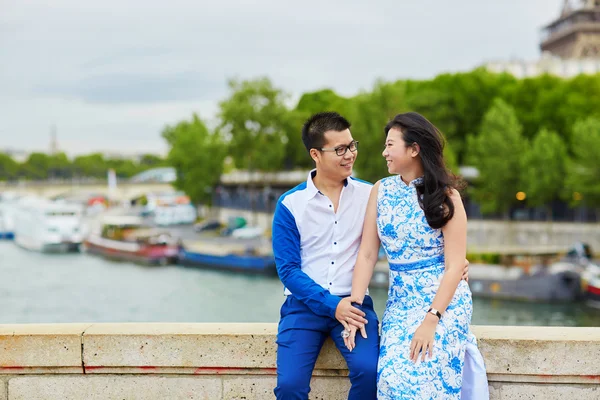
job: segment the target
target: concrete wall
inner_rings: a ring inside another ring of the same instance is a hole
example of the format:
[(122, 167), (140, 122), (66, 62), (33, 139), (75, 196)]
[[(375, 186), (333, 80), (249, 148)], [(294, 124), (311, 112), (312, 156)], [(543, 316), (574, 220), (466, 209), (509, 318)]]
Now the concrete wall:
[(516, 253), (527, 254), (563, 252), (572, 247), (575, 242), (580, 241), (588, 243), (596, 254), (600, 254), (600, 224), (594, 223), (572, 223), (538, 222), (496, 221), (468, 220), (468, 248), (469, 252), (494, 253)]
[[(468, 251), (474, 253), (501, 253), (506, 254), (514, 253), (525, 254), (558, 253), (565, 252), (573, 246), (575, 242), (580, 241), (588, 243), (596, 254), (600, 255), (600, 223), (574, 223), (515, 221), (468, 220)], [(255, 224), (268, 231), (271, 231), (272, 214), (260, 212), (254, 213), (244, 210), (221, 208), (214, 208), (211, 212), (223, 222), (226, 223), (230, 217), (241, 216), (247, 219), (250, 224)]]
[[(275, 342), (276, 324), (160, 324), (82, 324), (0, 325), (0, 400), (141, 399), (270, 399), (275, 382), (276, 347)], [(504, 327), (476, 326), (472, 328), (479, 340), (479, 345), (486, 362), (492, 399), (600, 399), (600, 328), (526, 327)], [(349, 386), (344, 362), (332, 343), (328, 340), (318, 360), (312, 383), (311, 399), (345, 400)]]

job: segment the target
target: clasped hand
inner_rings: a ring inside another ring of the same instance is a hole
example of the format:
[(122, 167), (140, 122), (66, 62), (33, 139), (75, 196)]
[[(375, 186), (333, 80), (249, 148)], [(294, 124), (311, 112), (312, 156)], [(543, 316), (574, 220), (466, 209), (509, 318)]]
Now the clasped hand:
[(356, 333), (359, 329), (362, 337), (367, 338), (365, 326), (368, 322), (365, 317), (366, 315), (362, 310), (352, 305), (353, 302), (361, 304), (358, 298), (346, 297), (341, 300), (336, 309), (335, 318), (343, 325), (344, 329), (350, 333), (349, 337), (344, 337), (344, 342), (347, 348), (351, 351), (355, 346), (355, 339)]

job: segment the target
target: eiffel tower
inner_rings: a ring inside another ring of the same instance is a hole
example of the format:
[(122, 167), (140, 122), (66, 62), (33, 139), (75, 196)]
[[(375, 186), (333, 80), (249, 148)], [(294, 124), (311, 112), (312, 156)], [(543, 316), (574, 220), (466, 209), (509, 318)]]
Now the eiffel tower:
[(581, 0), (574, 5), (572, 1), (565, 0), (560, 17), (542, 29), (542, 40), (540, 44), (541, 50), (563, 59), (584, 59), (588, 58), (600, 59), (600, 0)]

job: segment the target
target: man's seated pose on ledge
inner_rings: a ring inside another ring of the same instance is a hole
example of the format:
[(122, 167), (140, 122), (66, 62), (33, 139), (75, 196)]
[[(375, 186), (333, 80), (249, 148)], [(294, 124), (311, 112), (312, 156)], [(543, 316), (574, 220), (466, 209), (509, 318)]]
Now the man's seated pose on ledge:
[[(325, 339), (330, 336), (346, 361), (351, 383), (348, 399), (367, 400), (376, 398), (377, 365), (379, 353), (379, 323), (370, 296), (365, 296), (361, 306), (354, 306), (350, 298), (353, 268), (358, 254), (366, 208), (372, 185), (352, 177), (352, 168), (357, 156), (358, 143), (351, 135), (349, 122), (336, 112), (314, 114), (303, 126), (302, 139), (317, 168), (309, 173), (308, 180), (280, 197), (275, 212), (272, 231), (273, 248), (279, 276), (285, 287), (286, 299), (281, 309), (277, 340), (277, 385), (274, 391), (277, 399), (308, 399), (311, 378), (315, 363)], [(479, 368), (484, 363), (475, 345), (466, 351), (463, 388), (470, 388), (471, 360), (476, 360)], [(357, 336), (356, 348), (351, 351), (346, 347), (342, 333), (348, 330), (349, 324), (365, 329), (366, 337)], [(471, 395), (463, 390), (463, 399), (474, 399)]]

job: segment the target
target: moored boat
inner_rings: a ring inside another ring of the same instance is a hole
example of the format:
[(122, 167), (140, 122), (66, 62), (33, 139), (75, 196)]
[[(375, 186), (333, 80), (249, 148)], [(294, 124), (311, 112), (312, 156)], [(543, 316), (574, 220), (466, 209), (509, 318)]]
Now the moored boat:
[(10, 206), (6, 204), (0, 203), (0, 240), (12, 240), (14, 237), (14, 231), (13, 233), (14, 226), (13, 221), (12, 210)]
[[(470, 264), (469, 269), (469, 284), (473, 297), (541, 302), (551, 302), (556, 301), (567, 302), (578, 301), (583, 297), (582, 284), (579, 267), (570, 263), (560, 262), (547, 267), (541, 266), (533, 267), (527, 270), (517, 266), (508, 267), (500, 265), (480, 264)], [(387, 287), (389, 283), (387, 261), (378, 261), (371, 282), (371, 287)]]
[(84, 248), (87, 253), (97, 254), (109, 259), (136, 262), (151, 265), (167, 265), (175, 262), (178, 254), (178, 247), (176, 241), (168, 232), (156, 229), (145, 224), (142, 218), (134, 216), (111, 216), (103, 218), (90, 234), (84, 242)]
[(594, 308), (600, 309), (600, 263), (589, 260), (582, 275), (582, 288), (584, 295), (584, 300), (587, 305)]
[(600, 309), (600, 267), (596, 267), (596, 271), (590, 274), (584, 278), (583, 286), (584, 294), (584, 299), (587, 305), (595, 308)]
[(270, 275), (276, 273), (275, 261), (270, 246), (264, 243), (253, 241), (240, 241), (223, 238), (217, 240), (203, 241), (182, 244), (179, 250), (179, 263), (183, 265), (203, 267), (208, 268)]
[(15, 243), (24, 248), (35, 251), (50, 252), (78, 251), (83, 238), (82, 229), (82, 209), (81, 205), (58, 201), (53, 201), (41, 198), (23, 198), (15, 204), (13, 219)]
[(559, 262), (547, 267), (539, 266), (527, 271), (520, 267), (507, 267), (496, 265), (470, 265), (469, 270), (469, 285), (474, 297), (482, 297), (529, 301), (552, 302), (556, 301), (565, 302), (581, 301), (582, 295), (580, 270), (570, 263)]

